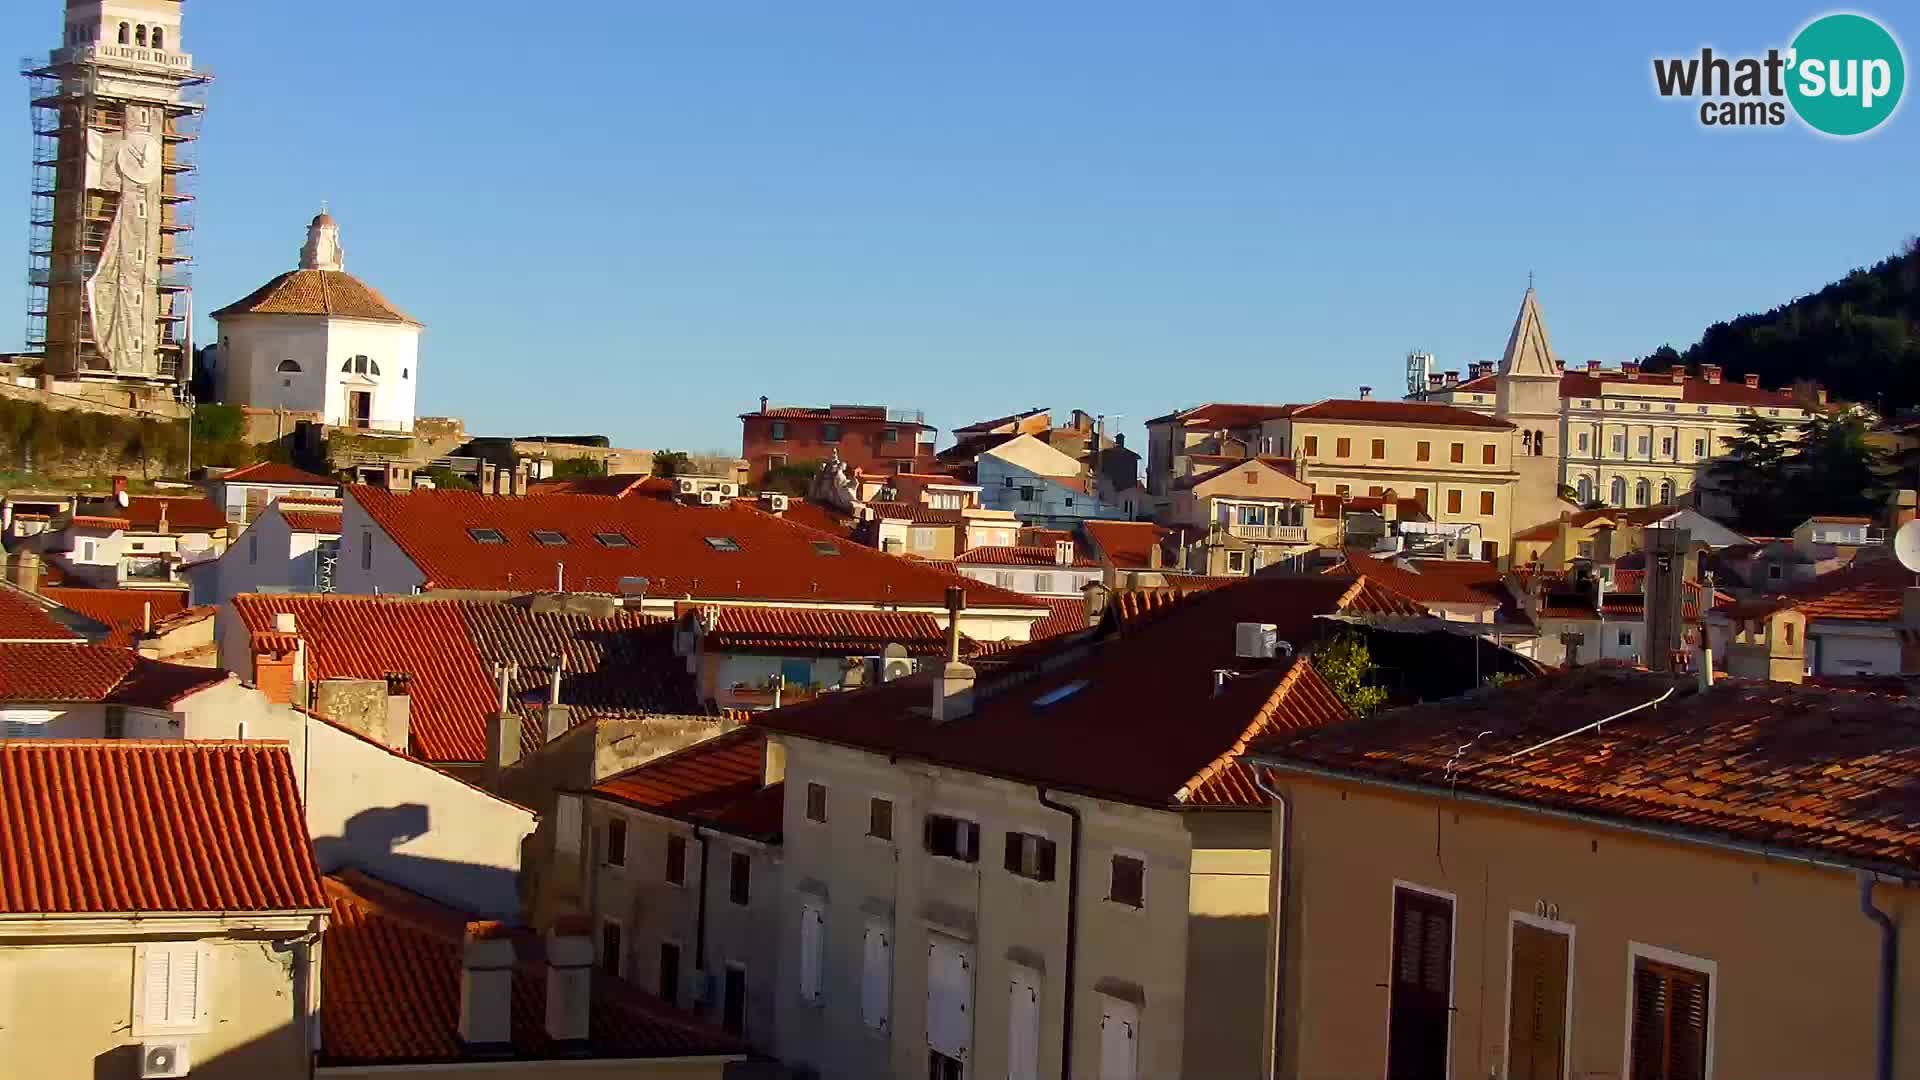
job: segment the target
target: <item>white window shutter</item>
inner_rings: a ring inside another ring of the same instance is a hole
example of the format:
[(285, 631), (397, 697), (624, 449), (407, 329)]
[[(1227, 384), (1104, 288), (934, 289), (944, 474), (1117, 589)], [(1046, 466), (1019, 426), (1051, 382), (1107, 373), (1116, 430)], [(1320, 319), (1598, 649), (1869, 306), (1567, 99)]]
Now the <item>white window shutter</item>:
[(200, 950), (197, 946), (188, 945), (179, 948), (174, 954), (169, 973), (169, 1024), (183, 1026), (195, 1024), (199, 1017), (203, 977)]
[(863, 948), (862, 1018), (868, 1027), (876, 1031), (885, 1031), (890, 1023), (891, 943), (889, 930), (880, 923), (871, 923), (867, 926)]
[(930, 947), (927, 1031), (929, 1047), (943, 1054), (964, 1061), (970, 1051), (972, 1028), (972, 992), (971, 963), (967, 950), (958, 945), (936, 944)]
[(1132, 1004), (1116, 999), (1105, 999), (1101, 1024), (1101, 1080), (1135, 1080), (1137, 1073), (1138, 1012)]
[(824, 923), (822, 909), (807, 904), (802, 911), (800, 973), (800, 989), (802, 997), (808, 1001), (817, 1001), (821, 998), (822, 968), (824, 941)]
[(165, 946), (151, 945), (146, 948), (144, 999), (144, 1023), (149, 1028), (170, 1026), (173, 1022), (169, 1009), (171, 986), (171, 964), (172, 952)]
[(1016, 970), (1009, 982), (1008, 1080), (1039, 1080), (1039, 981), (1034, 973)]

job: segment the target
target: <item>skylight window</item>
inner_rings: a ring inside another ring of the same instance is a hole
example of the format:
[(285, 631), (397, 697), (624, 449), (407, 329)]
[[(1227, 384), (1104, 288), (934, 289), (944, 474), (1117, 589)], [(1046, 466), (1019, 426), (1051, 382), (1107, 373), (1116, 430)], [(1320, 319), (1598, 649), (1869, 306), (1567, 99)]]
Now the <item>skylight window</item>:
[(839, 556), (841, 552), (840, 548), (832, 542), (816, 540), (811, 542), (812, 549), (817, 555), (826, 556)]
[(561, 532), (553, 530), (533, 530), (531, 534), (536, 541), (544, 546), (564, 546), (567, 541), (565, 535)]
[(631, 547), (630, 541), (623, 535), (615, 532), (595, 532), (594, 537), (603, 547), (615, 549)]
[(704, 538), (706, 543), (715, 550), (725, 552), (736, 552), (742, 550), (735, 538), (724, 536), (709, 536)]
[(484, 544), (503, 545), (507, 543), (505, 536), (498, 529), (482, 527), (472, 527), (467, 530), (470, 537), (476, 542)]
[(1046, 708), (1070, 697), (1077, 693), (1089, 685), (1089, 680), (1082, 679), (1072, 681), (1042, 695), (1034, 700), (1033, 704), (1034, 708)]

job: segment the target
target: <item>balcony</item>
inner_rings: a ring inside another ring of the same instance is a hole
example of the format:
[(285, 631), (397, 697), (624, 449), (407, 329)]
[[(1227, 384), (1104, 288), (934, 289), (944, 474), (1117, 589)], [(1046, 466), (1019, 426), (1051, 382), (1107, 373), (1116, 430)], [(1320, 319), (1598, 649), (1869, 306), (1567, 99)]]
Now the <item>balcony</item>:
[(1229, 535), (1245, 540), (1286, 543), (1307, 543), (1307, 529), (1303, 526), (1276, 525), (1228, 524), (1224, 527)]
[(164, 554), (151, 556), (134, 556), (123, 558), (120, 562), (119, 577), (122, 582), (165, 582), (173, 580), (173, 560)]

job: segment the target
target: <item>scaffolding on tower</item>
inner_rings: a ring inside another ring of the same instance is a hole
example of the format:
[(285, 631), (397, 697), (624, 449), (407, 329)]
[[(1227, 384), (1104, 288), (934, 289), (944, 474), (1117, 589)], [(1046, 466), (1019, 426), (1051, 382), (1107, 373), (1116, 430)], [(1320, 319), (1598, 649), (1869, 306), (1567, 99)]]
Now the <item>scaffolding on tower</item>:
[[(195, 223), (195, 156), (211, 74), (193, 71), (186, 55), (88, 42), (55, 50), (47, 63), (23, 59), (20, 69), (29, 84), (32, 142), (28, 245), (28, 294), (25, 349), (40, 358), (44, 372), (61, 377), (130, 377), (184, 389), (192, 370), (192, 240)], [(126, 130), (129, 107), (158, 110), (160, 123), (153, 127), (161, 147), (158, 200), (156, 304), (142, 331), (153, 359), (151, 370), (118, 371), (98, 339), (92, 281), (110, 239), (122, 192), (102, 179), (107, 166), (95, 158), (103, 136)], [(111, 70), (102, 79), (103, 60)]]

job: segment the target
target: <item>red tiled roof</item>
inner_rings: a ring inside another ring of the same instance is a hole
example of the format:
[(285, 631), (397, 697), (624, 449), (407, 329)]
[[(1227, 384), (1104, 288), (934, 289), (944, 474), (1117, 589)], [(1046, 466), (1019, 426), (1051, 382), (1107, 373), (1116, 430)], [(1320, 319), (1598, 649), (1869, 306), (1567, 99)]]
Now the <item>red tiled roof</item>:
[(77, 514), (69, 518), (70, 525), (78, 528), (116, 530), (123, 530), (129, 528), (130, 522), (127, 518), (110, 516)]
[[(1226, 458), (1223, 463), (1203, 471), (1192, 473), (1176, 481), (1176, 488), (1184, 489), (1196, 487), (1250, 463), (1257, 463), (1289, 477), (1296, 475), (1297, 467), (1294, 459), (1261, 456), (1248, 458)], [(1206, 455), (1202, 457), (1211, 458), (1215, 455)]]
[(111, 633), (98, 643), (129, 648), (136, 634), (142, 632), (149, 622), (156, 623), (187, 609), (188, 593), (180, 590), (95, 589), (72, 587), (45, 587), (40, 590), (41, 597), (110, 628)]
[(235, 483), (337, 488), (341, 485), (337, 479), (303, 470), (288, 464), (270, 462), (262, 462), (226, 473), (217, 479), (222, 483)]
[(498, 701), (492, 666), (495, 662), (520, 665), (510, 687), (510, 703), (521, 718), (523, 753), (535, 751), (545, 742), (542, 716), (553, 655), (565, 654), (561, 702), (571, 708), (574, 725), (602, 717), (701, 712), (683, 661), (673, 655), (671, 622), (622, 610), (609, 620), (575, 613), (535, 613), (525, 603), (312, 594), (243, 594), (232, 598), (233, 611), (253, 637), (272, 632), (275, 614), (294, 613), (298, 638), (306, 642), (308, 678), (383, 678), (392, 672), (411, 675), (411, 751), (423, 760), (438, 763), (474, 762), (485, 758), (486, 724)]
[(0, 702), (35, 703), (105, 703), (168, 708), (191, 693), (227, 681), (232, 675), (218, 668), (192, 667), (141, 658), (124, 647), (51, 642), (0, 644)]
[(1149, 522), (1088, 521), (1081, 526), (1084, 534), (1099, 554), (1119, 569), (1127, 570), (1151, 568), (1152, 553), (1172, 531)]
[(1872, 518), (1862, 516), (1848, 516), (1816, 515), (1806, 520), (1811, 523), (1831, 524), (1872, 525)]
[(1178, 421), (1187, 427), (1214, 429), (1231, 429), (1248, 427), (1283, 416), (1293, 406), (1225, 403), (1210, 403), (1147, 420), (1146, 424), (1153, 424)]
[[(1055, 549), (1051, 545), (1041, 546), (982, 546), (971, 548), (953, 559), (958, 565), (1004, 565), (1045, 567), (1058, 565)], [(1072, 562), (1066, 566), (1077, 568), (1093, 568), (1099, 565), (1076, 544)]]
[[(1437, 800), (1465, 791), (1521, 804), (1808, 853), (1870, 866), (1920, 867), (1920, 797), (1911, 780), (1920, 770), (1920, 717), (1904, 697), (1727, 679), (1702, 694), (1689, 676), (1678, 679), (1608, 664), (1530, 679), (1494, 693), (1391, 710), (1296, 738), (1280, 738), (1255, 747), (1264, 756), (1334, 771), (1426, 786)], [(1676, 695), (1667, 702), (1545, 747), (1537, 744), (1655, 698), (1671, 687)]]
[(619, 498), (634, 494), (652, 493), (652, 489), (659, 488), (661, 494), (672, 494), (672, 481), (666, 480), (660, 486), (646, 483), (653, 478), (649, 474), (623, 473), (599, 476), (555, 478), (534, 481), (531, 487), (534, 494), (566, 494), (595, 495)]
[(605, 779), (593, 787), (594, 794), (664, 816), (706, 825), (769, 842), (778, 842), (782, 828), (782, 784), (764, 785), (766, 735), (749, 724)]
[(1513, 423), (1454, 406), (1434, 403), (1397, 401), (1384, 399), (1329, 399), (1305, 405), (1287, 406), (1284, 415), (1293, 420), (1318, 420), (1372, 423), (1395, 423), (1442, 427), (1462, 427), (1509, 431), (1516, 427)]
[[(1716, 404), (1785, 407), (1799, 407), (1790, 391), (1747, 387), (1738, 375), (1731, 375), (1716, 385), (1698, 376), (1689, 375), (1682, 384), (1682, 397), (1678, 400), (1691, 404)], [(1643, 373), (1638, 380), (1628, 380), (1620, 369), (1603, 369), (1598, 373), (1569, 369), (1561, 374), (1560, 398), (1602, 398), (1604, 387), (1643, 385), (1651, 387), (1670, 387), (1674, 385), (1666, 372)], [(1495, 393), (1497, 374), (1459, 383), (1448, 392)], [(1616, 393), (1606, 396), (1617, 399), (1623, 395)]]
[(1063, 634), (1089, 629), (1089, 624), (1086, 602), (1083, 597), (1047, 597), (1039, 599), (1047, 605), (1051, 614), (1037, 622), (1030, 628), (1030, 641), (1039, 641)]
[(912, 655), (938, 655), (944, 648), (945, 637), (939, 621), (929, 613), (921, 613), (737, 606), (714, 607), (717, 622), (706, 638), (706, 648), (727, 652), (807, 653), (835, 656), (878, 655), (888, 644), (901, 644)]
[[(324, 939), (326, 961), (322, 966), (321, 1063), (338, 1066), (459, 1061), (470, 1056), (458, 1036), (463, 934), (470, 916), (351, 869), (323, 879), (331, 920)], [(740, 1042), (624, 983), (595, 973), (590, 991), (589, 1058), (641, 1058), (745, 1055)], [(512, 1050), (508, 1059), (578, 1057), (545, 1035), (546, 993), (542, 943), (529, 932), (509, 932), (518, 957), (510, 1007)]]
[(292, 531), (338, 536), (341, 531), (342, 513), (302, 509), (281, 509), (279, 512)]
[(164, 514), (169, 532), (211, 532), (223, 530), (228, 524), (224, 510), (204, 495), (188, 496), (151, 496), (137, 495), (130, 497), (128, 507), (120, 514), (128, 520), (128, 530), (138, 532), (156, 531)]
[(1810, 620), (1897, 622), (1901, 617), (1904, 590), (1913, 584), (1916, 576), (1894, 559), (1878, 559), (1854, 565), (1819, 577), (1801, 588), (1786, 593), (1785, 597)]
[(787, 510), (779, 516), (801, 525), (822, 531), (843, 539), (852, 539), (858, 524), (857, 520), (834, 509), (802, 498), (790, 498)]
[[(418, 491), (400, 495), (377, 488), (354, 486), (350, 495), (426, 575), (429, 589), (537, 590), (554, 581), (556, 562), (565, 562), (568, 587), (584, 592), (616, 590), (622, 576), (650, 577), (650, 593), (704, 600), (746, 599), (879, 604), (942, 605), (951, 576), (747, 507), (694, 507), (650, 499), (616, 499), (566, 495), (492, 496), (460, 491)], [(1033, 606), (1021, 594), (974, 582), (968, 596), (975, 606)], [(504, 544), (480, 544), (467, 533), (469, 527), (492, 527), (507, 537)], [(531, 539), (533, 530), (561, 531), (566, 543), (550, 547)], [(594, 538), (600, 532), (621, 534), (631, 546), (608, 549)], [(731, 538), (740, 550), (716, 550), (707, 538)], [(839, 554), (825, 556), (814, 544), (831, 544)]]
[(1410, 560), (1380, 558), (1356, 549), (1348, 549), (1341, 562), (1322, 572), (1343, 577), (1364, 576), (1422, 604), (1499, 606), (1507, 596), (1497, 564), (1482, 561)]
[(903, 428), (931, 428), (927, 424), (908, 421), (888, 421), (888, 407), (876, 405), (831, 405), (824, 407), (785, 406), (772, 407), (765, 410), (740, 414), (741, 419), (764, 417), (770, 419), (833, 419), (879, 421)]
[[(930, 680), (919, 675), (862, 690), (825, 696), (760, 715), (755, 725), (771, 731), (1157, 807), (1201, 797), (1210, 805), (1226, 805), (1243, 793), (1224, 763), (1248, 739), (1267, 731), (1330, 722), (1346, 715), (1306, 660), (1259, 662), (1236, 657), (1235, 626), (1244, 621), (1271, 623), (1304, 653), (1319, 633), (1318, 615), (1373, 610), (1418, 617), (1426, 612), (1378, 585), (1329, 577), (1267, 576), (1191, 595), (1150, 618), (1104, 624), (1085, 640), (1063, 638), (1062, 648), (1031, 647), (1008, 654), (1028, 661), (996, 668), (978, 681), (973, 714), (936, 727), (926, 715)], [(1217, 668), (1241, 672), (1216, 694), (1212, 674)], [(1036, 699), (1065, 690), (1045, 706)]]
[(0, 585), (0, 641), (23, 641), (76, 642), (84, 640), (83, 635), (57, 620), (49, 613), (45, 604), (31, 595), (11, 586)]
[(376, 290), (344, 271), (302, 268), (280, 274), (247, 296), (212, 313), (213, 318), (250, 314), (318, 315), (414, 325), (420, 324), (395, 306)]
[(285, 744), (138, 740), (0, 740), (0, 911), (9, 914), (147, 913), (305, 911), (325, 908), (290, 757)]
[(953, 429), (951, 433), (957, 437), (972, 434), (981, 434), (992, 433), (994, 429), (1051, 411), (1046, 407), (1035, 407), (1020, 412), (970, 424)]
[(954, 509), (937, 509), (918, 503), (883, 501), (876, 501), (867, 504), (879, 519), (908, 521), (918, 524), (958, 524), (966, 521), (962, 511)]

